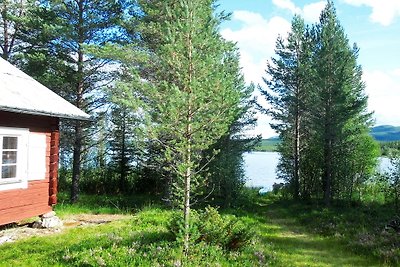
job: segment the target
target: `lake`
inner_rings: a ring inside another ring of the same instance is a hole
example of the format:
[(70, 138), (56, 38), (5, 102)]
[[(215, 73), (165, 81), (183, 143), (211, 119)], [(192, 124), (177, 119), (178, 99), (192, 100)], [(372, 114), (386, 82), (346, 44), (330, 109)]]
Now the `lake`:
[[(252, 187), (261, 187), (267, 190), (271, 190), (274, 183), (279, 183), (283, 180), (278, 180), (275, 173), (277, 165), (279, 161), (279, 153), (275, 152), (251, 152), (249, 153), (244, 153), (245, 171), (248, 179), (245, 186)], [(380, 163), (379, 162), (378, 170), (381, 172), (388, 170), (390, 166), (390, 162), (388, 158), (383, 158), (383, 157), (379, 159)]]
[(279, 160), (279, 153), (275, 152), (252, 152), (248, 153), (244, 153), (245, 171), (248, 179), (245, 186), (252, 187), (260, 187), (268, 189), (272, 189), (272, 184), (281, 182), (276, 178), (275, 170)]

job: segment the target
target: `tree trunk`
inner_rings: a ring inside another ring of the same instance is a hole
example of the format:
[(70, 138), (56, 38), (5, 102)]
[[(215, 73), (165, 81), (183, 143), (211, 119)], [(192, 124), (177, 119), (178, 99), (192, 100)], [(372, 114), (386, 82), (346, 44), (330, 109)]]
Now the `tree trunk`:
[[(186, 169), (184, 185), (184, 249), (184, 255), (187, 257), (189, 253), (189, 241), (190, 219), (190, 200), (191, 184), (192, 172), (191, 168), (192, 160), (191, 155), (192, 151), (192, 121), (193, 117), (192, 110), (192, 78), (194, 70), (193, 71), (192, 52), (192, 33), (190, 30), (187, 37), (188, 53), (188, 81), (187, 88), (184, 89), (188, 94), (188, 107), (187, 114), (186, 137), (186, 155), (185, 159)], [(193, 8), (189, 13), (189, 17), (190, 23), (193, 23)]]
[(332, 192), (332, 141), (330, 137), (330, 131), (329, 126), (326, 125), (325, 134), (324, 155), (324, 202), (326, 206), (329, 206), (330, 204)]
[[(191, 176), (192, 176), (190, 164), (191, 160), (191, 146), (192, 145), (188, 144), (187, 153), (187, 161), (188, 167), (187, 165), (184, 184), (184, 238), (184, 255), (187, 256), (189, 252), (189, 241), (190, 219), (190, 198)], [(190, 129), (190, 125), (188, 125), (189, 130)]]
[(7, 1), (4, 1), (3, 3), (2, 12), (1, 17), (2, 15), (3, 25), (3, 34), (2, 57), (3, 59), (8, 60), (9, 56), (9, 33), (8, 28), (7, 11), (8, 7), (7, 6)]
[[(300, 184), (299, 179), (300, 181), (300, 162), (299, 164), (300, 158), (300, 118), (297, 112), (295, 120), (295, 139), (294, 168), (294, 198), (297, 199), (299, 198)], [(299, 108), (298, 106), (297, 104), (297, 108)]]
[[(187, 142), (185, 162), (186, 166), (186, 171), (184, 179), (184, 211), (183, 209), (184, 215), (184, 255), (188, 257), (189, 249), (189, 241), (190, 219), (190, 203), (191, 181), (192, 175), (191, 164), (191, 160), (192, 160), (191, 156), (192, 150), (191, 152), (192, 138), (192, 108), (191, 99), (189, 96), (189, 101), (187, 117), (187, 123), (186, 136)], [(189, 76), (191, 81), (191, 67)], [(191, 49), (189, 53), (191, 57)], [(189, 95), (191, 92), (189, 88)]]
[[(294, 191), (294, 199), (298, 199), (300, 195), (300, 135), (301, 111), (300, 100), (303, 82), (299, 72), (298, 71), (296, 80), (295, 103), (295, 131), (294, 156), (294, 183), (293, 187)], [(298, 59), (298, 68), (301, 68), (301, 63), (302, 53), (300, 48), (301, 44), (300, 42), (296, 42), (296, 56)]]
[[(75, 121), (75, 137), (73, 157), (72, 185), (71, 190), (71, 194), (70, 198), (72, 203), (74, 203), (78, 200), (79, 196), (79, 184), (81, 173), (81, 161), (82, 147), (83, 129), (82, 125), (80, 121)], [(78, 108), (81, 108), (83, 99), (84, 87), (83, 75), (84, 69), (83, 65), (84, 61), (84, 57), (83, 50), (82, 46), (84, 38), (83, 23), (83, 2), (82, 0), (78, 2), (79, 10), (78, 35), (79, 40), (78, 47), (77, 72), (78, 80), (76, 88), (76, 103), (75, 103)]]
[(76, 120), (75, 125), (75, 138), (73, 154), (73, 162), (72, 177), (71, 194), (70, 199), (72, 203), (78, 202), (77, 201), (79, 197), (79, 184), (81, 173), (81, 167), (80, 169), (81, 162), (82, 140), (82, 129), (81, 122)]
[(127, 163), (127, 158), (126, 153), (127, 155), (126, 148), (126, 124), (125, 126), (126, 120), (126, 111), (124, 108), (122, 116), (123, 117), (122, 126), (121, 133), (122, 131), (121, 142), (121, 150), (120, 169), (120, 175), (119, 188), (120, 192), (123, 192), (125, 187), (125, 182), (127, 174), (126, 175)]

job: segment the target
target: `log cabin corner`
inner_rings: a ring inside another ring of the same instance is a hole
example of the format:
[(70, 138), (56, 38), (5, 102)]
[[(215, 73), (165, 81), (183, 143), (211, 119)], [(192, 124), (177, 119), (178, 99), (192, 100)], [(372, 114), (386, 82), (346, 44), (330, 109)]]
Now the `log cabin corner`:
[(58, 157), (59, 143), (59, 119), (63, 118), (79, 120), (88, 120), (90, 116), (85, 113), (0, 57), (0, 169), (0, 225), (16, 222), (30, 217), (39, 216), (51, 211), (57, 200)]

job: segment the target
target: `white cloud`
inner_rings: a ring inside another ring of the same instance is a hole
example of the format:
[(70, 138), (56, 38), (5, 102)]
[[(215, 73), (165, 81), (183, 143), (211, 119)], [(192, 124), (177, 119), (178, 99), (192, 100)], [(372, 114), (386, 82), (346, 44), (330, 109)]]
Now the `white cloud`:
[[(224, 38), (231, 41), (237, 42), (241, 55), (240, 62), (245, 79), (247, 83), (253, 83), (265, 86), (262, 81), (262, 77), (265, 76), (265, 70), (267, 65), (267, 61), (275, 54), (274, 51), (277, 38), (280, 35), (285, 38), (291, 28), (291, 23), (287, 20), (279, 16), (275, 16), (269, 19), (265, 18), (259, 13), (242, 10), (237, 10), (233, 12), (232, 20), (240, 23), (241, 26), (237, 31), (230, 28), (223, 29), (221, 33)], [(302, 8), (297, 7), (291, 0), (272, 0), (273, 4), (280, 8), (289, 10), (292, 14), (301, 14), (306, 21), (313, 22), (318, 20), (320, 12), (325, 6), (325, 1), (320, 1), (306, 5)], [(258, 120), (258, 125), (255, 130), (249, 131), (248, 134), (253, 135), (262, 134), (264, 138), (277, 135), (269, 126), (270, 119), (267, 115), (257, 114)], [(268, 105), (263, 97), (257, 91), (255, 94), (258, 98), (260, 104), (265, 107)]]
[(303, 16), (305, 21), (314, 22), (318, 21), (322, 10), (325, 8), (326, 2), (324, 1), (319, 1), (321, 2), (312, 3), (304, 6), (303, 9), (302, 16)]
[[(240, 62), (245, 79), (247, 83), (263, 84), (262, 80), (267, 66), (267, 62), (274, 54), (275, 45), (278, 35), (285, 37), (290, 30), (291, 26), (290, 22), (281, 17), (275, 16), (268, 20), (258, 13), (247, 11), (234, 11), (232, 20), (241, 23), (241, 28), (235, 30), (228, 28), (222, 30), (221, 33), (224, 38), (231, 41), (237, 42), (241, 55)], [(252, 135), (262, 134), (264, 138), (276, 135), (269, 125), (270, 120), (266, 115), (257, 114), (258, 120), (258, 127), (254, 130), (247, 132)], [(256, 93), (261, 105), (266, 106), (267, 104), (263, 97)]]
[(293, 14), (297, 14), (301, 15), (304, 19), (306, 21), (310, 22), (314, 22), (318, 21), (321, 12), (324, 8), (326, 4), (326, 1), (321, 1), (305, 5), (303, 8), (298, 7), (290, 0), (272, 0), (272, 3), (276, 6), (280, 8), (289, 10)]
[(301, 9), (295, 6), (295, 4), (290, 0), (272, 0), (273, 4), (280, 8), (284, 9), (288, 9), (289, 10), (293, 13), (295, 14), (299, 14), (301, 13)]
[(400, 99), (400, 69), (396, 69), (391, 71), (379, 71), (381, 70), (368, 71), (364, 73), (364, 79), (366, 83), (366, 91), (369, 97), (368, 101), (369, 103), (369, 110), (375, 112), (374, 116), (376, 119), (376, 124), (379, 125), (385, 124), (400, 125), (400, 116), (398, 116)]
[(398, 69), (396, 69), (391, 72), (392, 74), (400, 78), (400, 68)]
[(396, 17), (400, 15), (400, 1), (396, 0), (378, 0), (380, 1), (374, 0), (344, 0), (345, 3), (356, 6), (360, 6), (364, 5), (372, 8), (372, 12), (369, 18), (374, 22), (382, 24), (384, 26), (388, 26), (393, 23)]
[(247, 83), (248, 82), (261, 83), (268, 58), (271, 58), (274, 54), (275, 43), (278, 35), (286, 36), (291, 27), (290, 22), (281, 17), (273, 17), (269, 20), (263, 18), (260, 14), (247, 11), (235, 11), (234, 10), (232, 20), (241, 22), (242, 26), (239, 30), (233, 30), (229, 28), (223, 29), (221, 33), (224, 38), (231, 41), (237, 42), (241, 55), (241, 66)]

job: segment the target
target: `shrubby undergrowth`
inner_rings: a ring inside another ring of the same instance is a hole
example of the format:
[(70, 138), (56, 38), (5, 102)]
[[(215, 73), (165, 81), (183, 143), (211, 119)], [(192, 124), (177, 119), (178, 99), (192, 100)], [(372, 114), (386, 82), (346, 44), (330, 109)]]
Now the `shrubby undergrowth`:
[[(237, 250), (242, 248), (251, 242), (255, 235), (254, 231), (249, 226), (235, 216), (233, 215), (221, 215), (216, 208), (214, 208), (209, 206), (202, 210), (197, 211), (192, 209), (191, 217), (190, 240), (192, 244), (205, 243), (211, 245), (215, 245), (229, 251), (233, 250)], [(182, 233), (183, 223), (181, 213), (176, 212), (172, 218), (168, 228), (178, 242), (180, 242), (183, 237), (183, 231)]]

